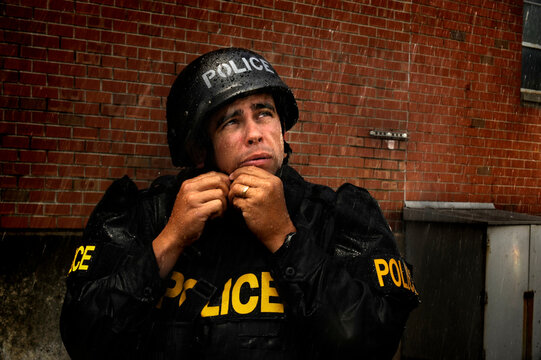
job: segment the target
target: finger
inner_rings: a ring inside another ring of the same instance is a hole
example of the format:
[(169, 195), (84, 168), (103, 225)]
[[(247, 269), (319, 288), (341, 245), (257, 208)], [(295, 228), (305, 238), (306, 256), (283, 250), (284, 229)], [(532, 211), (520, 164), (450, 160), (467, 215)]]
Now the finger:
[(228, 196), (229, 201), (232, 203), (235, 198), (248, 198), (249, 194), (249, 192), (254, 193), (252, 192), (256, 189), (255, 187), (251, 187), (245, 183), (235, 182), (230, 188), (230, 190)]
[(230, 188), (235, 186), (239, 184), (242, 185), (246, 185), (252, 188), (256, 188), (263, 187), (267, 184), (269, 179), (257, 177), (250, 174), (243, 174), (239, 176), (231, 183)]
[(228, 178), (228, 175), (225, 174), (220, 172), (214, 171), (210, 171), (206, 173), (204, 173), (192, 179), (202, 178), (200, 179), (216, 177), (224, 178)]
[(205, 205), (209, 212), (209, 219), (213, 219), (219, 217), (221, 217), (225, 212), (227, 208), (227, 202), (224, 197), (224, 199), (216, 199), (206, 203)]
[(208, 188), (221, 188), (226, 194), (229, 190), (229, 187), (231, 183), (231, 182), (228, 177), (228, 176), (222, 173), (216, 173), (211, 177), (204, 180), (206, 180), (204, 184)]
[(188, 192), (193, 191), (203, 191), (209, 189), (217, 188), (222, 189), (226, 194), (229, 190), (229, 187), (231, 182), (227, 176), (227, 175), (220, 173), (212, 172), (210, 173), (203, 174), (195, 178), (187, 180), (182, 184), (183, 189)]
[(238, 197), (233, 197), (230, 201), (232, 205), (236, 208), (240, 209), (243, 213), (244, 215), (244, 212), (248, 203), (248, 201), (246, 198)]
[(200, 220), (205, 221), (208, 219), (212, 219), (221, 216), (225, 211), (227, 207), (225, 200), (221, 199), (214, 199), (200, 205), (197, 209), (194, 209), (198, 215), (197, 216)]
[(225, 201), (228, 194), (228, 192), (224, 192), (223, 189), (210, 189), (207, 190), (187, 195), (188, 202), (194, 205), (202, 205), (217, 199)]
[(229, 179), (233, 181), (242, 175), (251, 175), (255, 177), (264, 178), (273, 174), (271, 174), (265, 170), (262, 169), (254, 166), (245, 166), (247, 167), (242, 167), (238, 168), (229, 175)]

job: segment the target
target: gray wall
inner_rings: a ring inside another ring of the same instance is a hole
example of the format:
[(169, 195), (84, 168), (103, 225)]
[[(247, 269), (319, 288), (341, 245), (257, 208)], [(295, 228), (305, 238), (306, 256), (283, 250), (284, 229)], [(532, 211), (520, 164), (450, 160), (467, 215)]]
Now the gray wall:
[(61, 340), (59, 329), (59, 319), (65, 291), (65, 278), (74, 253), (72, 245), (80, 234), (76, 233), (10, 233), (2, 232), (0, 240), (0, 297), (2, 304), (0, 308), (0, 360), (69, 359)]

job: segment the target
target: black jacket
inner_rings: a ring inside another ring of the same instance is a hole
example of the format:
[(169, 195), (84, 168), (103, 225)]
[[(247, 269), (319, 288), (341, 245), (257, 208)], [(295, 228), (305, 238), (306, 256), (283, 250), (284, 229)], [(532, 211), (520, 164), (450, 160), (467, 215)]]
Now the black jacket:
[(158, 178), (149, 189), (141, 191), (126, 177), (113, 183), (90, 217), (67, 279), (67, 291), (61, 317), (61, 334), (69, 355), (75, 359), (129, 358), (156, 359), (314, 359), (344, 358), (391, 359), (396, 350), (409, 313), (419, 301), (406, 264), (399, 254), (392, 234), (375, 200), (363, 189), (347, 184), (334, 191), (327, 187), (306, 182), (291, 167), (283, 166), (281, 173), (288, 211), (298, 232), (273, 255), (248, 230), (240, 214), (229, 209), (224, 217), (209, 221), (201, 238), (182, 254), (167, 281), (161, 281), (151, 244), (166, 224), (182, 180), (192, 175), (182, 173), (176, 177)]

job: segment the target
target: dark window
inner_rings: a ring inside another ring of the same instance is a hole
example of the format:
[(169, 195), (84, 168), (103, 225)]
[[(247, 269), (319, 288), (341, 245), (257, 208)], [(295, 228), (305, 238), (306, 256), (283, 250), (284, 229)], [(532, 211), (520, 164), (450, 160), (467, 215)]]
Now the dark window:
[(523, 21), (522, 61), (522, 67), (521, 90), (523, 100), (530, 101), (541, 102), (541, 0), (524, 0)]

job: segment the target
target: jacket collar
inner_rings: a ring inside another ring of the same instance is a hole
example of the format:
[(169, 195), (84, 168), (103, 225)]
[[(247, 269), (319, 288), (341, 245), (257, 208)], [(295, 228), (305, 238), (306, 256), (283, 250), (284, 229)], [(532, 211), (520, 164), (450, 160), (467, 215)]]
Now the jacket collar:
[(279, 176), (282, 181), (284, 189), (284, 193), (287, 207), (289, 214), (294, 214), (298, 211), (305, 194), (306, 188), (307, 183), (298, 172), (288, 165), (283, 165), (278, 171), (277, 176)]

